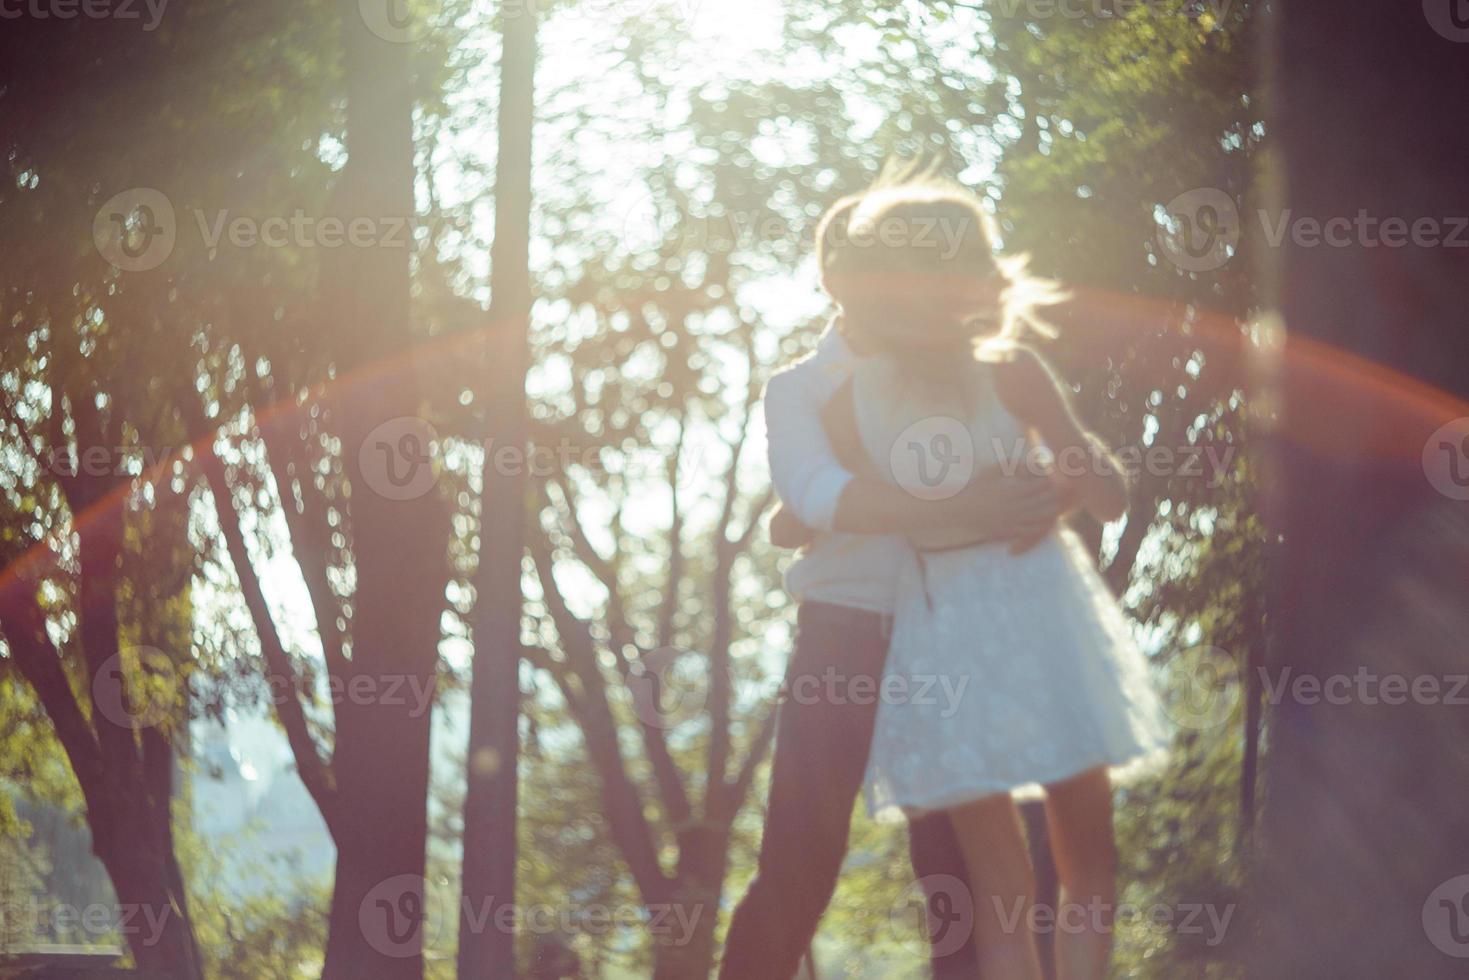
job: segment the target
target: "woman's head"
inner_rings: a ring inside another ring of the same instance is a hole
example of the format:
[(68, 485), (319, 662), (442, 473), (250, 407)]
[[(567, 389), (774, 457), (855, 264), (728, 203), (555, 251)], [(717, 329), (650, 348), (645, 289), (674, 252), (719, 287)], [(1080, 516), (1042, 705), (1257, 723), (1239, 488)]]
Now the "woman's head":
[(817, 254), (824, 288), (842, 308), (844, 329), (865, 344), (911, 359), (946, 358), (971, 351), (976, 343), (1013, 344), (1027, 323), (1046, 331), (1029, 313), (1033, 298), (1051, 295), (1024, 276), (1023, 263), (996, 255), (994, 225), (979, 199), (961, 185), (935, 177), (931, 171), (909, 166), (889, 166), (872, 190), (837, 201), (824, 217), (818, 232)]

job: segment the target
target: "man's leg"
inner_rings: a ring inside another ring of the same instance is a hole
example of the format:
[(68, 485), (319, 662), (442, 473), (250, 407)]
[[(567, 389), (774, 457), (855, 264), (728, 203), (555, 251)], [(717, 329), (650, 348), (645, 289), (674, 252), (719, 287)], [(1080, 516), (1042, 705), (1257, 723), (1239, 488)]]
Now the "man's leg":
[(932, 973), (934, 980), (971, 980), (978, 976), (978, 962), (974, 934), (974, 903), (977, 894), (971, 884), (960, 843), (947, 813), (940, 812), (921, 817), (909, 823), (910, 855), (915, 874), (923, 887), (926, 897)]
[[(880, 616), (830, 605), (809, 603), (800, 608), (796, 646), (786, 678), (785, 697), (778, 720), (767, 813), (756, 877), (733, 915), (720, 974), (721, 980), (789, 980), (795, 973), (834, 890), (847, 847), (851, 812), (864, 776), (877, 707), (874, 696), (852, 697), (852, 679), (863, 675), (880, 683), (889, 638)], [(859, 695), (877, 691), (877, 683), (857, 687)]]

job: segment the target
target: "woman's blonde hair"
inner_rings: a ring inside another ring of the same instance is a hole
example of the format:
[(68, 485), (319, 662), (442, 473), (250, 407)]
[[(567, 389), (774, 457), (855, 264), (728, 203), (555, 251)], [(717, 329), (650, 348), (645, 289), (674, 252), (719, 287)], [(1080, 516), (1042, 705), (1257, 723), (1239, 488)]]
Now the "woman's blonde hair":
[(816, 254), (823, 288), (848, 313), (891, 284), (891, 277), (921, 276), (995, 278), (1001, 279), (999, 330), (977, 339), (979, 349), (1013, 348), (1029, 330), (1050, 338), (1056, 331), (1036, 311), (1066, 298), (1056, 283), (1028, 274), (1026, 255), (1003, 256), (997, 253), (998, 227), (977, 196), (962, 185), (939, 175), (935, 164), (891, 159), (869, 190), (842, 198), (829, 208), (817, 228)]

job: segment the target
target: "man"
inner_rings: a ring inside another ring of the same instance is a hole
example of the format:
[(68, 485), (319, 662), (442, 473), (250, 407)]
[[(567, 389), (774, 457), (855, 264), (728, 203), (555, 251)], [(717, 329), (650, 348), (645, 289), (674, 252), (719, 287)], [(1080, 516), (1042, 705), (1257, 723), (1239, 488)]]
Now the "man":
[[(865, 771), (886, 655), (899, 569), (909, 558), (902, 531), (968, 525), (983, 536), (1022, 548), (1051, 530), (1063, 506), (1059, 495), (1044, 476), (1019, 472), (1012, 476), (986, 472), (957, 494), (941, 500), (922, 500), (883, 480), (857, 475), (840, 460), (822, 413), (849, 376), (854, 354), (836, 326), (826, 332), (812, 356), (771, 378), (764, 399), (772, 478), (784, 509), (771, 528), (777, 544), (799, 537), (795, 521), (816, 533), (787, 572), (786, 585), (799, 602), (797, 639), (783, 689), (788, 693), (778, 719), (767, 815), (756, 877), (732, 918), (720, 980), (787, 980), (795, 974), (833, 892), (847, 847), (849, 820)], [(911, 862), (929, 898), (933, 972), (936, 979), (977, 976), (977, 962), (965, 915), (971, 895), (960, 848), (946, 816), (937, 813), (909, 824)]]

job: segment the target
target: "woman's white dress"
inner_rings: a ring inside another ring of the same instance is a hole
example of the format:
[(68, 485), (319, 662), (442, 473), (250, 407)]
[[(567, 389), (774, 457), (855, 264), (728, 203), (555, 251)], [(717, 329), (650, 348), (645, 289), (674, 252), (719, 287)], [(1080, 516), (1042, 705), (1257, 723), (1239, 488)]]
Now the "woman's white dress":
[[(1134, 642), (1124, 616), (1078, 537), (1061, 529), (1024, 554), (1012, 556), (1005, 544), (964, 545), (952, 532), (918, 538), (900, 577), (893, 630), (866, 779), (867, 808), (880, 819), (946, 808), (1000, 792), (1035, 789), (1102, 765), (1118, 767), (1156, 757), (1168, 743), (1168, 732), (1146, 658)], [(1002, 405), (994, 388), (992, 364), (962, 366), (963, 386), (915, 383), (882, 358), (863, 360), (854, 377), (853, 401), (860, 440), (882, 474), (911, 492), (930, 497), (954, 492), (991, 464), (1025, 467), (1033, 457), (1023, 428)]]

